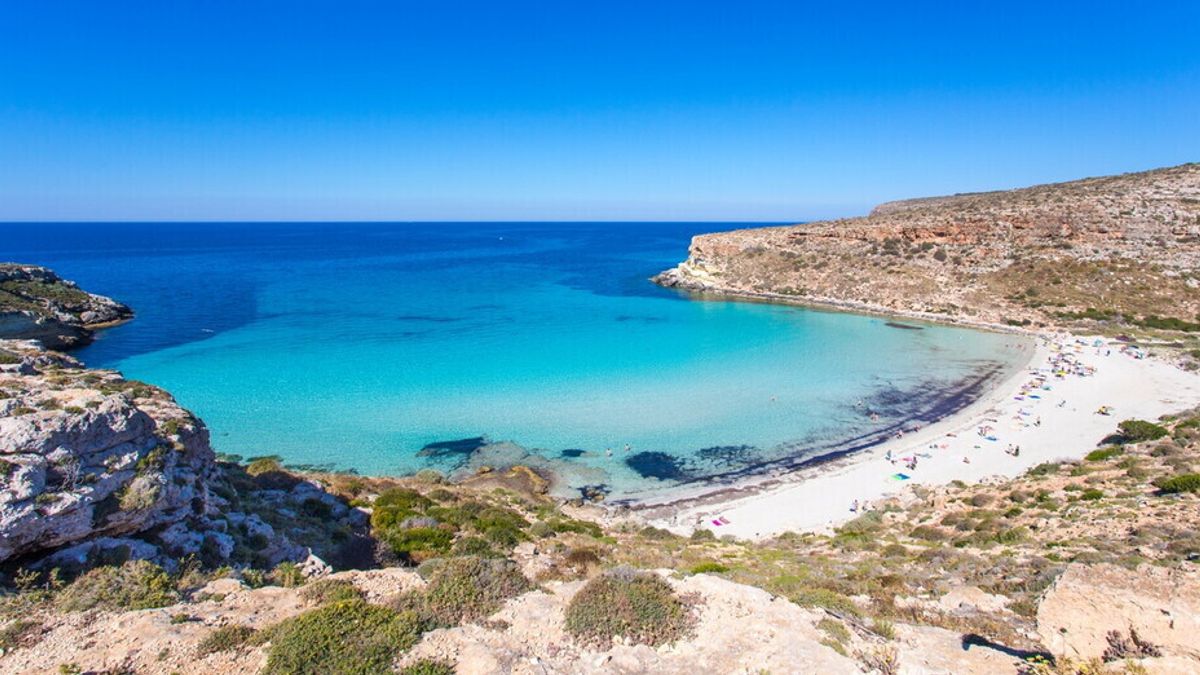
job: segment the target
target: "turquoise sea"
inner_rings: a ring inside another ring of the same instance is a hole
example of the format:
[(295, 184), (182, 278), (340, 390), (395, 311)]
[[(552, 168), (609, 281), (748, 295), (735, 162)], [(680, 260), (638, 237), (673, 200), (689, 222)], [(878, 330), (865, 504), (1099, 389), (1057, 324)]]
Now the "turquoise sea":
[(503, 223), (3, 224), (0, 258), (46, 265), (90, 290), (118, 298), (134, 308), (138, 316), (75, 354), (90, 366), (112, 368), (167, 389), (208, 423), (217, 451), (245, 456), (279, 454), (287, 463), (379, 474), (405, 473), (429, 467), (450, 471), (517, 457), (559, 470), (565, 491), (596, 484), (616, 498), (683, 484), (726, 481), (864, 447), (904, 425), (925, 424), (969, 403), (1019, 361), (1019, 343), (1013, 336), (766, 304), (697, 299), (652, 285), (647, 278), (685, 258), (692, 234), (736, 228), (738, 223)]

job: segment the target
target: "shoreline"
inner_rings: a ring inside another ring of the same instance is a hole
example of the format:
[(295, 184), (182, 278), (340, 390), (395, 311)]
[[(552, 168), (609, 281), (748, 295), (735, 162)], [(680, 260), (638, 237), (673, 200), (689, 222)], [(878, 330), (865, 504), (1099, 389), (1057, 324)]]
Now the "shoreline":
[[(698, 507), (729, 503), (786, 488), (798, 483), (818, 479), (822, 476), (854, 465), (875, 454), (884, 452), (894, 444), (911, 442), (915, 438), (924, 438), (957, 425), (964, 419), (974, 417), (994, 404), (997, 397), (1026, 375), (1029, 367), (1039, 356), (1039, 342), (1030, 338), (1027, 356), (1010, 366), (1010, 370), (997, 382), (985, 387), (983, 394), (963, 407), (924, 425), (917, 431), (909, 431), (899, 440), (889, 433), (886, 437), (853, 449), (823, 455), (804, 460), (794, 467), (752, 474), (735, 483), (719, 487), (707, 486), (668, 488), (651, 494), (644, 500), (616, 501), (602, 505), (621, 507), (657, 523), (665, 519), (660, 513), (678, 510), (694, 510)], [(889, 430), (908, 426), (914, 421), (910, 418), (889, 427)]]
[[(861, 514), (872, 503), (910, 493), (912, 485), (940, 485), (954, 481), (981, 482), (997, 476), (1014, 477), (1043, 462), (1081, 458), (1115, 430), (1118, 421), (1131, 418), (1153, 419), (1200, 404), (1200, 376), (1154, 358), (1136, 358), (1108, 339), (1059, 333), (1037, 337), (1031, 358), (982, 398), (962, 410), (920, 430), (828, 462), (718, 490), (674, 496), (670, 501), (630, 505), (625, 508), (654, 526), (685, 535), (697, 529), (754, 540), (765, 539), (787, 531), (826, 531)], [(1094, 374), (1055, 376), (1052, 363), (1074, 361), (1082, 371), (1094, 368)], [(1112, 417), (1095, 414), (1101, 404), (1114, 407)], [(1010, 445), (1021, 448), (1018, 457), (1005, 452)], [(980, 426), (992, 427), (995, 431), (981, 436)], [(1046, 389), (1030, 387), (1044, 378)], [(907, 459), (916, 459), (916, 469), (909, 469)], [(855, 500), (861, 508), (852, 512)]]
[[(927, 432), (989, 403), (995, 392), (1022, 376), (1025, 370), (1036, 356), (1036, 343), (1030, 339), (1024, 357), (992, 372), (981, 375), (976, 381), (962, 386), (950, 396), (932, 399), (932, 405), (878, 429), (823, 447), (814, 448), (814, 452), (774, 460), (722, 473), (689, 480), (672, 487), (654, 488), (625, 497), (604, 502), (604, 506), (622, 508), (637, 512), (647, 512), (703, 502), (721, 501), (729, 496), (761, 491), (787, 483), (797, 476), (808, 475), (853, 462), (865, 454), (893, 442), (898, 431), (910, 438), (915, 434)], [(939, 415), (937, 410), (948, 406), (953, 409)], [(988, 381), (999, 376), (999, 381)]]
[(750, 291), (711, 286), (692, 280), (680, 279), (676, 267), (649, 278), (651, 282), (664, 288), (687, 294), (692, 300), (726, 300), (795, 306), (816, 310), (839, 312), (889, 319), (915, 320), (935, 325), (961, 327), (1033, 337), (1043, 337), (1056, 331), (1054, 326), (1034, 328), (1026, 326), (1004, 324), (977, 318), (959, 317), (947, 314), (895, 308), (869, 303), (824, 297), (799, 296), (761, 291)]

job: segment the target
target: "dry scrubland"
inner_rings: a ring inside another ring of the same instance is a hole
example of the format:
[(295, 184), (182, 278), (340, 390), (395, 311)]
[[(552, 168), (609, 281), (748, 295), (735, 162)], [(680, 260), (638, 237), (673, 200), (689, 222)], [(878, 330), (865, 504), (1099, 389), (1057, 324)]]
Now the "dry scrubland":
[[(682, 672), (708, 662), (727, 672), (788, 672), (779, 654), (823, 664), (829, 672), (902, 672), (922, 667), (949, 672), (1173, 672), (1162, 667), (1200, 667), (1200, 656), (1181, 615), (1175, 630), (1161, 627), (1158, 604), (1177, 612), (1200, 610), (1200, 581), (1194, 563), (1200, 551), (1200, 414), (1163, 422), (1128, 424), (1083, 461), (1040, 466), (1020, 478), (980, 485), (916, 490), (846, 524), (831, 536), (789, 535), (756, 544), (717, 540), (706, 532), (684, 539), (589, 506), (552, 504), (533, 475), (522, 471), (485, 473), (464, 485), (446, 485), (432, 472), (400, 481), (337, 475), (294, 476), (268, 457), (244, 464), (219, 463), (228, 488), (251, 495), (286, 481), (313, 480), (344, 504), (368, 510), (378, 569), (307, 576), (296, 564), (210, 568), (189, 559), (171, 574), (152, 563), (108, 561), (76, 576), (15, 570), (12, 589), (3, 596), (0, 671), (199, 672), (409, 672), (586, 672)], [(1114, 602), (1107, 612), (1086, 604)]]

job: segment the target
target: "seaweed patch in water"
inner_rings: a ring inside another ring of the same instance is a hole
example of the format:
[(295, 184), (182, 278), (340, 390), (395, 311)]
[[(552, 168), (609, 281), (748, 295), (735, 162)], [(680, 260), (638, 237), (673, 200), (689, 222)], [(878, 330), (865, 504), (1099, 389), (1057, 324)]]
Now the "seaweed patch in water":
[(715, 446), (701, 449), (697, 454), (698, 458), (706, 462), (723, 464), (729, 466), (734, 466), (752, 463), (758, 460), (758, 450), (754, 446), (746, 445), (731, 445), (727, 446)]
[(442, 458), (455, 455), (461, 455), (468, 456), (488, 444), (484, 436), (464, 439), (431, 443), (423, 447), (416, 455), (420, 457)]
[(581, 449), (564, 449), (560, 452), (562, 457), (573, 458), (578, 458), (582, 456), (586, 452)]
[(886, 326), (899, 329), (910, 330), (924, 330), (924, 327), (911, 325), (890, 321), (884, 323)]
[(626, 464), (644, 478), (654, 478), (666, 480), (682, 480), (690, 477), (690, 472), (680, 458), (666, 453), (654, 451), (643, 451), (630, 456), (625, 460)]

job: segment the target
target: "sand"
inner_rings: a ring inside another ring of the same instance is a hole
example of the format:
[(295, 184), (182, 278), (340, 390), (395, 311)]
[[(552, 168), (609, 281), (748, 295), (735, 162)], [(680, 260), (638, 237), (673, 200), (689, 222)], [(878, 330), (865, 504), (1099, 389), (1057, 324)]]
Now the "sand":
[[(773, 486), (757, 487), (742, 494), (735, 491), (718, 503), (681, 504), (668, 515), (655, 513), (650, 523), (685, 535), (698, 527), (746, 539), (763, 539), (788, 531), (826, 531), (860, 514), (852, 509), (856, 499), (860, 507), (900, 493), (913, 484), (944, 484), (956, 480), (973, 483), (993, 477), (1015, 476), (1042, 462), (1080, 459), (1116, 431), (1119, 421), (1134, 418), (1150, 420), (1200, 405), (1200, 374), (1187, 372), (1164, 360), (1137, 357), (1139, 353), (1111, 340), (1094, 347), (1099, 338), (1061, 335), (1040, 339), (1028, 366), (974, 406), (917, 432), (912, 432), (842, 462), (799, 472)], [(1064, 354), (1079, 366), (1066, 374), (1056, 374), (1055, 362), (1062, 363)], [(1096, 412), (1104, 405), (1112, 408), (1109, 416)], [(980, 427), (991, 427), (985, 436), (980, 434)], [(908, 465), (915, 456), (916, 468)], [(1018, 446), (1019, 456), (1010, 454)]]

